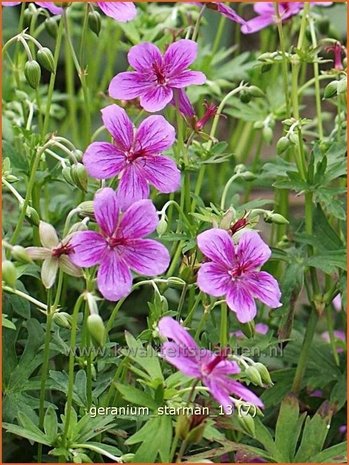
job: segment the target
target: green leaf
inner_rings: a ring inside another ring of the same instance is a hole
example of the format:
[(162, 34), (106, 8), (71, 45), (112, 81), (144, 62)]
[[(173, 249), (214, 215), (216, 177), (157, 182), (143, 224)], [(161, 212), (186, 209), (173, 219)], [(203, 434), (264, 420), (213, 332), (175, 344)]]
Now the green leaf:
[(27, 439), (31, 441), (49, 446), (51, 444), (50, 443), (44, 434), (39, 430), (39, 433), (37, 433), (22, 427), (22, 426), (15, 425), (15, 424), (3, 423), (3, 428), (8, 432)]
[(337, 444), (322, 451), (309, 459), (309, 463), (345, 463), (347, 459), (347, 442), (342, 442), (344, 443)]
[(280, 408), (278, 419), (276, 424), (275, 437), (275, 445), (277, 452), (276, 456), (274, 457), (277, 461), (286, 463), (293, 462), (296, 447), (304, 420), (304, 416), (299, 417), (299, 406), (297, 398), (294, 395), (290, 394), (282, 401)]
[(51, 404), (46, 411), (44, 419), (44, 430), (46, 435), (51, 443), (53, 443), (57, 435), (58, 429), (58, 422), (56, 413), (54, 408)]
[(164, 380), (157, 352), (149, 345), (144, 347), (141, 341), (137, 341), (130, 333), (126, 331), (125, 333), (125, 337), (129, 350), (125, 353), (144, 370), (146, 371), (151, 379), (159, 379), (162, 381)]
[(158, 405), (152, 397), (144, 392), (132, 386), (128, 385), (123, 385), (119, 383), (114, 383), (115, 387), (119, 390), (125, 400), (134, 404), (143, 406), (148, 408), (152, 410), (157, 410)]
[(333, 250), (330, 252), (312, 256), (307, 258), (305, 261), (305, 265), (311, 266), (319, 269), (329, 274), (336, 272), (338, 268), (346, 271), (347, 267), (346, 258), (346, 249), (342, 249), (338, 250)]

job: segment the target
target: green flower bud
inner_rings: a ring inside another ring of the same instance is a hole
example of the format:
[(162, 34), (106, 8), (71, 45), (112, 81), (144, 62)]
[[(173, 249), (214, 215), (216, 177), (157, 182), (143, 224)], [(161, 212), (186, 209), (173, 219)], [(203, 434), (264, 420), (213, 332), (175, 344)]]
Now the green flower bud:
[(246, 181), (254, 181), (256, 179), (256, 175), (253, 173), (249, 171), (246, 171), (240, 174), (240, 178)]
[(198, 443), (202, 440), (204, 432), (206, 426), (206, 422), (204, 421), (191, 430), (187, 436), (186, 441), (189, 444), (194, 444)]
[(81, 214), (84, 216), (90, 216), (94, 214), (94, 212), (93, 201), (85, 201), (80, 204), (79, 204), (78, 208), (81, 210)]
[(277, 213), (269, 212), (264, 216), (265, 223), (271, 223), (280, 225), (289, 224), (289, 221), (281, 215)]
[(78, 162), (81, 162), (83, 158), (83, 152), (81, 150), (77, 150), (77, 148), (73, 153), (74, 156)]
[(72, 179), (77, 187), (83, 191), (87, 192), (88, 178), (88, 177), (86, 169), (84, 165), (80, 163), (76, 163), (78, 164), (74, 164), (71, 168), (71, 175)]
[(63, 312), (55, 312), (53, 316), (53, 320), (57, 326), (67, 329), (71, 329), (71, 323), (72, 317), (70, 314)]
[(16, 245), (12, 248), (11, 253), (12, 256), (15, 260), (20, 261), (26, 263), (30, 263), (33, 261), (32, 260), (23, 246)]
[(50, 72), (54, 74), (55, 72), (55, 67), (54, 58), (52, 53), (50, 49), (46, 47), (43, 47), (37, 51), (37, 59), (40, 65), (42, 66)]
[(30, 8), (26, 8), (23, 15), (23, 26), (25, 27), (29, 27), (31, 23), (32, 18), (33, 16)]
[(51, 37), (55, 38), (57, 37), (58, 29), (57, 21), (53, 18), (52, 17), (45, 20), (44, 25), (46, 29), (46, 30)]
[(238, 421), (243, 430), (250, 436), (255, 437), (255, 424), (252, 416), (248, 414), (238, 415)]
[(80, 222), (75, 223), (70, 227), (69, 232), (68, 234), (72, 234), (76, 232), (89, 230), (86, 224), (80, 221)]
[(69, 166), (67, 166), (62, 169), (62, 175), (65, 181), (72, 185), (74, 185), (74, 183), (71, 174), (71, 167)]
[(17, 277), (17, 273), (15, 265), (11, 261), (7, 260), (6, 260), (2, 262), (2, 278), (5, 283), (6, 284), (12, 288), (15, 288)]
[(168, 311), (168, 307), (169, 308), (167, 299), (163, 296), (160, 296), (161, 308), (162, 313), (166, 313)]
[(90, 11), (88, 15), (88, 24), (90, 29), (91, 29), (98, 37), (101, 29), (101, 19), (100, 14), (96, 11)]
[(336, 94), (337, 96), (338, 86), (338, 81), (331, 81), (326, 87), (324, 91), (324, 98), (327, 99), (334, 97)]
[(289, 134), (289, 138), (290, 142), (291, 143), (295, 145), (297, 145), (299, 141), (298, 134), (297, 134), (294, 132), (293, 132)]
[(252, 97), (248, 90), (245, 89), (241, 91), (239, 97), (240, 95), (240, 101), (243, 103), (248, 103), (250, 102)]
[(263, 129), (262, 133), (263, 139), (267, 144), (271, 144), (273, 139), (273, 131), (270, 126), (265, 126)]
[(284, 136), (285, 137), (281, 137), (277, 143), (276, 148), (277, 154), (280, 155), (284, 153), (290, 146), (290, 141), (288, 137)]
[(185, 440), (188, 434), (190, 427), (190, 420), (188, 416), (184, 415), (179, 415), (176, 422), (176, 434), (180, 439)]
[(257, 362), (257, 363), (254, 364), (254, 366), (258, 371), (261, 376), (263, 383), (265, 383), (267, 385), (273, 385), (273, 383), (268, 370), (262, 363)]
[(121, 463), (132, 463), (134, 459), (135, 454), (129, 453), (127, 454), (125, 454), (120, 457), (121, 461)]
[(338, 82), (337, 89), (337, 93), (338, 95), (346, 92), (347, 88), (347, 79), (345, 78), (340, 79), (342, 80), (336, 81)]
[(104, 324), (102, 318), (97, 314), (91, 314), (93, 315), (89, 315), (87, 321), (87, 325), (89, 332), (94, 340), (98, 343), (98, 345), (102, 347), (104, 345), (105, 341), (105, 335), (106, 337)]
[(33, 207), (28, 206), (26, 210), (26, 217), (30, 224), (31, 224), (35, 226), (39, 226), (40, 220), (39, 214), (37, 212)]
[(161, 236), (166, 233), (168, 225), (168, 224), (165, 218), (163, 217), (162, 216), (158, 224), (156, 229), (159, 236)]
[(264, 122), (262, 121), (256, 121), (253, 126), (254, 129), (262, 129), (264, 126)]
[(253, 85), (248, 88), (248, 90), (249, 94), (253, 97), (256, 98), (260, 98), (265, 96), (264, 92), (259, 88)]
[(38, 62), (34, 60), (32, 60), (25, 63), (24, 71), (25, 77), (28, 83), (33, 89), (37, 89), (39, 85), (41, 77), (41, 70), (40, 66)]
[(258, 370), (258, 369), (253, 366), (249, 366), (245, 371), (245, 373), (246, 377), (254, 384), (263, 387), (263, 382), (260, 374)]

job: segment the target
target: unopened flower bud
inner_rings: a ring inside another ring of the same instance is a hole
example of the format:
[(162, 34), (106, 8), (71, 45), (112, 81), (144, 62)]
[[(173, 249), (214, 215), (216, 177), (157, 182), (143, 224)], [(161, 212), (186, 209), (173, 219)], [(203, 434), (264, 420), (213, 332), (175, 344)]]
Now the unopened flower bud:
[(265, 126), (263, 129), (262, 133), (263, 139), (267, 144), (271, 144), (271, 143), (273, 139), (273, 131), (270, 126)]
[(327, 99), (334, 97), (336, 94), (337, 96), (338, 86), (338, 81), (331, 81), (326, 87), (324, 91), (324, 98)]
[(98, 36), (100, 32), (101, 28), (101, 19), (100, 14), (96, 11), (90, 11), (88, 15), (88, 24), (90, 29)]
[(231, 208), (229, 208), (223, 216), (221, 220), (219, 225), (221, 229), (229, 230), (231, 226), (232, 221), (234, 216), (234, 210)]
[(25, 27), (29, 27), (31, 23), (32, 17), (33, 17), (32, 12), (30, 8), (26, 8), (23, 15), (23, 26)]
[(258, 370), (258, 369), (253, 366), (249, 366), (245, 371), (245, 373), (246, 377), (254, 384), (263, 387), (263, 382), (260, 374)]
[(43, 47), (37, 51), (37, 59), (40, 65), (44, 67), (47, 70), (52, 73), (55, 73), (55, 67), (54, 58), (52, 53), (50, 49), (46, 47)]
[(256, 98), (260, 98), (265, 96), (264, 92), (259, 88), (253, 85), (248, 88), (248, 90), (249, 94), (253, 97)]
[(33, 89), (37, 89), (40, 83), (41, 75), (41, 70), (40, 66), (38, 62), (34, 60), (31, 60), (25, 63), (24, 71), (25, 77), (28, 83)]
[(240, 178), (246, 181), (248, 181), (250, 182), (255, 180), (256, 179), (256, 175), (250, 171), (246, 171), (242, 173), (241, 172)]
[(98, 343), (98, 345), (102, 347), (104, 345), (105, 341), (105, 335), (106, 337), (104, 324), (102, 318), (97, 314), (93, 314), (88, 316), (87, 321), (87, 325), (89, 332), (94, 340)]
[(57, 326), (67, 329), (71, 329), (71, 322), (72, 318), (70, 314), (63, 312), (55, 312), (53, 316), (53, 320)]
[(7, 260), (6, 260), (2, 262), (2, 278), (5, 283), (6, 284), (12, 288), (15, 288), (17, 277), (17, 273), (15, 265), (11, 261)]
[(253, 126), (254, 129), (262, 129), (264, 126), (264, 122), (262, 121), (256, 121)]
[(69, 232), (68, 234), (72, 234), (76, 232), (85, 231), (89, 230), (88, 229), (87, 225), (83, 222), (82, 221), (75, 223), (70, 227)]
[(71, 167), (69, 166), (67, 166), (62, 169), (62, 175), (65, 181), (72, 185), (74, 185), (74, 183), (71, 174)]
[(125, 454), (120, 457), (121, 461), (121, 463), (132, 463), (134, 460), (135, 454), (129, 453), (127, 454)]
[(28, 206), (26, 210), (26, 217), (30, 224), (34, 225), (35, 226), (39, 226), (40, 222), (40, 218), (39, 215), (36, 210), (32, 207)]
[(44, 25), (48, 33), (51, 37), (56, 38), (58, 32), (58, 28), (57, 21), (53, 18), (52, 17), (45, 20)]
[(165, 217), (162, 216), (158, 224), (156, 229), (159, 236), (161, 236), (166, 233), (168, 225), (167, 221), (166, 221)]
[(71, 175), (72, 179), (78, 188), (86, 192), (87, 190), (88, 181), (88, 177), (86, 169), (84, 165), (80, 163), (76, 163), (78, 164), (74, 164), (71, 168)]
[(346, 92), (347, 88), (347, 80), (346, 78), (342, 78), (342, 79), (338, 81), (337, 89), (337, 93), (338, 95)]
[(264, 384), (269, 385), (273, 385), (273, 383), (268, 370), (262, 363), (257, 362), (257, 363), (254, 364), (254, 366), (258, 371), (261, 377)]
[(75, 149), (73, 152), (73, 154), (75, 158), (78, 162), (81, 162), (83, 158), (83, 152), (81, 150)]
[(32, 260), (23, 246), (16, 245), (12, 248), (11, 253), (12, 256), (15, 260), (20, 261), (26, 263), (30, 263), (33, 261)]
[(167, 299), (163, 296), (160, 296), (161, 308), (162, 313), (166, 313), (168, 311), (168, 307), (169, 308)]
[(277, 154), (280, 155), (284, 153), (290, 146), (290, 141), (288, 137), (284, 136), (282, 137), (281, 137), (277, 143), (276, 148)]
[(294, 132), (291, 132), (289, 135), (289, 139), (291, 144), (297, 145), (299, 141), (298, 136), (299, 135)]
[(94, 214), (94, 210), (93, 201), (85, 201), (80, 204), (79, 204), (78, 208), (80, 209), (82, 215), (85, 216), (90, 216)]
[(253, 437), (255, 437), (255, 424), (253, 418), (250, 414), (243, 414), (238, 416), (238, 421), (243, 430), (249, 435)]
[(89, 292), (86, 295), (86, 299), (89, 310), (91, 315), (95, 315), (94, 314), (98, 315), (98, 310), (97, 299), (93, 293)]
[(264, 217), (265, 222), (267, 223), (271, 223), (280, 225), (289, 224), (289, 222), (286, 218), (279, 214), (278, 213), (268, 212)]

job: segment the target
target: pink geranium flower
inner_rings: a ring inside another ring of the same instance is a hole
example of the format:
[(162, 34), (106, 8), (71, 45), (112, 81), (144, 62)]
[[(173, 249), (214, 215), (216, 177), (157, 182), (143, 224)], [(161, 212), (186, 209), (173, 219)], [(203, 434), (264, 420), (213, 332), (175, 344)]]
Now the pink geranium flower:
[[(49, 11), (53, 14), (58, 15), (62, 14), (63, 10), (63, 9), (55, 5), (54, 2), (33, 2), (38, 6), (48, 10)], [(4, 6), (16, 6), (21, 4), (23, 2), (7, 2), (6, 1), (2, 2), (3, 7)]]
[[(277, 23), (277, 18), (275, 8), (275, 4), (272, 2), (258, 2), (254, 4), (254, 10), (258, 16), (246, 22), (241, 28), (241, 32), (245, 34), (253, 33)], [(304, 8), (304, 2), (279, 2), (279, 11), (282, 21), (284, 21), (297, 14)], [(313, 5), (328, 6), (332, 4), (332, 2), (311, 2)]]
[(120, 209), (115, 191), (110, 188), (104, 188), (95, 195), (94, 202), (94, 214), (101, 232), (85, 231), (75, 233), (70, 242), (73, 251), (70, 256), (71, 261), (78, 266), (86, 268), (99, 265), (97, 276), (98, 289), (105, 298), (112, 301), (117, 301), (131, 292), (132, 280), (131, 270), (145, 276), (155, 276), (163, 273), (169, 265), (170, 257), (166, 248), (156, 241), (143, 238), (154, 231), (158, 223), (158, 216), (155, 208), (150, 200), (142, 200), (135, 203), (123, 214)]
[(238, 245), (234, 245), (232, 238), (227, 231), (220, 229), (211, 229), (200, 234), (197, 239), (200, 250), (210, 261), (202, 264), (198, 273), (197, 283), (201, 291), (215, 297), (226, 296), (227, 303), (230, 309), (236, 313), (238, 319), (242, 324), (253, 320), (256, 314), (256, 308), (255, 297), (273, 309), (281, 306), (280, 300), (281, 294), (278, 283), (269, 273), (258, 270), (268, 260), (271, 254), (271, 250), (262, 240), (256, 231), (247, 231), (241, 236)]
[[(227, 18), (232, 21), (242, 25), (246, 23), (246, 21), (237, 14), (232, 8), (227, 5), (223, 3), (217, 2), (210, 2), (206, 4), (208, 8), (216, 11), (220, 13)], [(192, 2), (196, 5), (202, 6), (203, 4), (204, 3), (196, 2)]]
[(166, 193), (174, 192), (180, 186), (180, 172), (177, 168), (175, 162), (170, 158), (160, 155), (163, 151), (171, 147), (175, 140), (175, 129), (161, 116), (150, 116), (143, 121), (136, 131), (131, 121), (124, 110), (116, 105), (110, 105), (102, 110), (102, 118), (105, 126), (113, 138), (113, 143), (95, 142), (88, 147), (83, 157), (83, 162), (90, 176), (100, 179), (107, 179), (119, 175), (120, 179), (118, 190), (118, 202), (121, 208), (126, 208), (134, 202), (149, 197), (149, 183), (161, 192)]
[(163, 317), (159, 322), (158, 327), (160, 336), (170, 339), (172, 342), (166, 342), (162, 345), (161, 354), (163, 358), (187, 376), (200, 380), (208, 389), (217, 402), (222, 405), (226, 413), (231, 413), (231, 409), (233, 402), (230, 396), (234, 395), (250, 403), (259, 407), (263, 407), (262, 401), (253, 393), (241, 384), (228, 376), (238, 374), (241, 370), (236, 363), (227, 359), (227, 354), (224, 353), (216, 354), (208, 350), (200, 348), (191, 336), (177, 321), (170, 317)]
[[(126, 22), (132, 20), (136, 16), (137, 12), (135, 6), (132, 2), (96, 2), (97, 6), (102, 10), (104, 14), (120, 22)], [(53, 14), (62, 14), (63, 10), (62, 8), (58, 7), (52, 2), (34, 2), (39, 6), (48, 10)], [(1, 2), (5, 6), (15, 6), (21, 4), (21, 2)]]
[(195, 60), (197, 56), (197, 45), (194, 41), (184, 39), (171, 44), (163, 55), (157, 47), (151, 43), (142, 43), (131, 48), (128, 54), (128, 62), (136, 71), (124, 72), (120, 73), (113, 78), (109, 87), (109, 93), (112, 98), (123, 100), (131, 100), (139, 97), (141, 106), (147, 111), (152, 112), (160, 111), (167, 106), (173, 99), (175, 89), (182, 89), (191, 85), (201, 85), (206, 81), (206, 77), (202, 72), (196, 71), (192, 71), (188, 68)]

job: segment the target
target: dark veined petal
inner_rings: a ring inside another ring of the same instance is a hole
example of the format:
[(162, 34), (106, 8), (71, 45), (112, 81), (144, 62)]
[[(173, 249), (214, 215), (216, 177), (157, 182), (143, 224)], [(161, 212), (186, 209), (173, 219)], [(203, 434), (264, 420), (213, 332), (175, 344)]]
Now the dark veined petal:
[(103, 13), (119, 22), (127, 22), (132, 20), (136, 17), (137, 13), (136, 7), (135, 7), (134, 3), (130, 2), (113, 2), (107, 1), (109, 2), (97, 2), (98, 7), (103, 11)]
[(141, 200), (133, 204), (127, 209), (122, 218), (119, 227), (119, 229), (123, 237), (130, 240), (142, 238), (151, 233), (155, 230), (158, 224), (159, 220), (155, 207), (150, 200)]
[(73, 234), (68, 244), (72, 247), (72, 253), (69, 255), (71, 262), (77, 266), (87, 268), (99, 264), (107, 247), (107, 243), (101, 234), (93, 231), (83, 231)]
[(83, 157), (83, 162), (89, 175), (97, 179), (109, 179), (120, 173), (126, 167), (126, 161), (125, 154), (116, 148), (113, 144), (104, 142), (94, 142), (87, 147)]
[(170, 257), (169, 253), (166, 247), (159, 242), (149, 239), (137, 239), (128, 244), (124, 248), (122, 257), (123, 259), (131, 269), (142, 275), (149, 276), (156, 276), (165, 272), (169, 265)]
[(119, 218), (120, 208), (117, 199), (117, 194), (113, 189), (109, 188), (103, 188), (96, 193), (94, 199), (94, 214), (98, 224), (102, 230), (106, 235), (111, 236), (114, 232), (118, 223)]
[(108, 252), (104, 254), (103, 258), (98, 270), (97, 277), (97, 282), (98, 288), (105, 299), (112, 301), (116, 301), (126, 296), (131, 292), (132, 282), (132, 276), (130, 271), (126, 264), (120, 260), (116, 252), (112, 250), (108, 250)]
[(115, 104), (106, 107), (101, 110), (103, 123), (113, 138), (116, 146), (123, 152), (130, 150), (133, 144), (134, 135), (134, 131), (132, 122), (124, 109)]
[(234, 246), (231, 237), (228, 232), (222, 229), (215, 228), (206, 231), (198, 235), (197, 240), (199, 248), (204, 255), (211, 260), (219, 263), (229, 268), (232, 265), (235, 258)]

